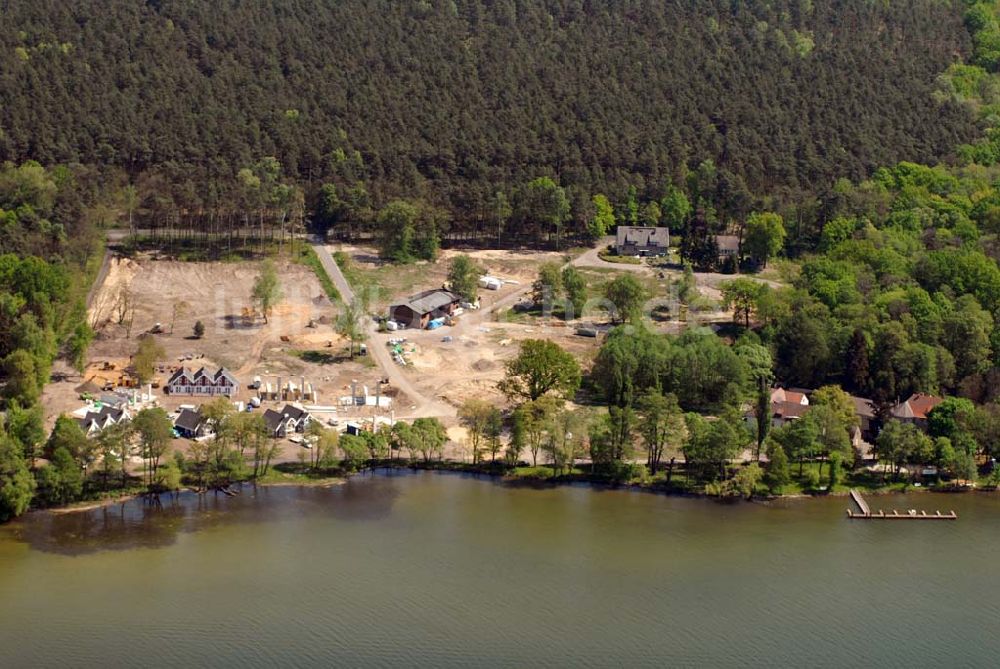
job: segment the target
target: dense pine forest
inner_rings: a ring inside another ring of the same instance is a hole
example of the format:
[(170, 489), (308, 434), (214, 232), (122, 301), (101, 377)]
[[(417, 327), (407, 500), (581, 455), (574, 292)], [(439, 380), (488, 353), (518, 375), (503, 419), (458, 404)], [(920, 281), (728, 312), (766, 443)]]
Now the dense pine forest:
[[(941, 0), (608, 1), (562, 0), (346, 1), (0, 0), (0, 409), (0, 521), (34, 503), (56, 504), (79, 497), (91, 441), (65, 419), (46, 441), (40, 397), (57, 356), (80, 368), (93, 334), (85, 318), (86, 292), (97, 270), (106, 228), (131, 226), (133, 243), (147, 241), (175, 252), (191, 241), (202, 257), (268, 250), (265, 240), (312, 228), (342, 237), (366, 234), (390, 263), (435, 258), (440, 244), (553, 247), (592, 243), (621, 224), (668, 225), (678, 240), (685, 276), (672, 284), (685, 308), (700, 298), (690, 282), (694, 270), (756, 273), (776, 259), (784, 285), (772, 288), (745, 277), (722, 284), (722, 302), (737, 317), (724, 338), (689, 332), (675, 338), (619, 327), (605, 340), (585, 383), (607, 404), (591, 441), (593, 462), (617, 471), (628, 462), (626, 446), (659, 409), (687, 423), (684, 456), (713, 485), (750, 437), (776, 459), (848, 458), (846, 421), (836, 422), (831, 410), (767, 434), (770, 384), (810, 387), (842, 404), (844, 390), (870, 399), (887, 436), (876, 444), (879, 456), (897, 465), (933, 462), (956, 477), (971, 481), (985, 457), (1000, 458), (1000, 14), (997, 1)], [(911, 393), (949, 395), (927, 438), (897, 432), (890, 410)], [(722, 261), (716, 234), (736, 234), (738, 251)], [(755, 436), (739, 428), (747, 402), (759, 409)], [(563, 288), (585, 299), (588, 287), (571, 274)], [(57, 481), (74, 481), (74, 494), (58, 493)], [(516, 436), (520, 406), (511, 412), (511, 444)]]
[(585, 219), (595, 192), (623, 200), (631, 187), (643, 198), (660, 198), (667, 182), (683, 183), (688, 172), (707, 159), (718, 169), (717, 199), (740, 215), (743, 201), (768, 196), (796, 204), (841, 176), (854, 180), (902, 159), (935, 163), (978, 135), (971, 112), (953, 96), (935, 95), (937, 76), (973, 48), (958, 2), (885, 3), (868, 0), (781, 0), (777, 2), (518, 0), (352, 1), (270, 0), (250, 2), (3, 0), (0, 43), (0, 160), (111, 165), (123, 168), (151, 209), (201, 211), (237, 202), (254, 207), (237, 173), (274, 155), (283, 179), (302, 188), (310, 209), (320, 208), (320, 186), (327, 182), (328, 223), (363, 224), (394, 198), (411, 198), (443, 212), (457, 230), (477, 227), (496, 210), (496, 192), (506, 195), (543, 174), (567, 188), (574, 220)]

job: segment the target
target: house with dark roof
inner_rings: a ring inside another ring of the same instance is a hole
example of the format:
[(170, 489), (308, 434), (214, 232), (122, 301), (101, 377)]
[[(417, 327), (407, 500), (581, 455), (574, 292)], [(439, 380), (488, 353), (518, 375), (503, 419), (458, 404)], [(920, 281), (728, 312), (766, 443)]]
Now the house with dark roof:
[(223, 367), (213, 372), (209, 372), (204, 366), (193, 372), (182, 366), (172, 374), (165, 385), (165, 393), (175, 395), (201, 396), (210, 397), (217, 396), (234, 397), (239, 389), (239, 383), (235, 376)]
[(780, 388), (773, 388), (771, 392), (771, 409), (772, 423), (773, 427), (779, 427), (791, 421), (799, 419), (810, 409), (807, 395), (803, 391)]
[(92, 436), (115, 424), (129, 421), (131, 417), (127, 410), (123, 408), (117, 408), (113, 406), (105, 405), (99, 411), (95, 412), (88, 411), (82, 418), (78, 418), (77, 422), (87, 436)]
[[(770, 419), (773, 427), (780, 427), (791, 421), (797, 420), (806, 414), (810, 408), (808, 397), (804, 391), (794, 390), (789, 390), (782, 388), (772, 388), (770, 396)], [(754, 429), (756, 422), (755, 409), (747, 405), (744, 412), (744, 421)]]
[(286, 404), (282, 410), (278, 411), (271, 409), (266, 410), (262, 416), (271, 438), (281, 438), (296, 432), (303, 432), (311, 420), (311, 415), (304, 409), (291, 404)]
[(181, 410), (174, 420), (174, 428), (181, 437), (189, 439), (194, 439), (206, 435), (208, 430), (207, 422), (200, 412), (185, 408)]
[(904, 402), (898, 404), (891, 409), (891, 416), (897, 420), (914, 424), (922, 429), (927, 429), (927, 414), (935, 407), (942, 402), (943, 398), (916, 392)]
[(669, 229), (665, 227), (655, 227), (627, 226), (619, 225), (616, 232), (615, 250), (618, 255), (658, 255), (667, 253), (670, 245), (670, 236)]
[(773, 427), (780, 427), (789, 422), (800, 419), (807, 413), (810, 408), (809, 404), (802, 404), (795, 402), (772, 402), (771, 409)]
[(875, 408), (873, 403), (868, 399), (855, 396), (850, 396), (855, 408), (855, 415), (858, 420), (858, 428), (860, 438), (866, 441), (873, 441), (877, 435), (875, 434), (876, 420)]
[(461, 296), (456, 293), (443, 289), (433, 289), (410, 296), (406, 301), (394, 304), (389, 307), (389, 319), (409, 327), (422, 329), (427, 327), (428, 323), (432, 320), (452, 315), (459, 306), (462, 300)]

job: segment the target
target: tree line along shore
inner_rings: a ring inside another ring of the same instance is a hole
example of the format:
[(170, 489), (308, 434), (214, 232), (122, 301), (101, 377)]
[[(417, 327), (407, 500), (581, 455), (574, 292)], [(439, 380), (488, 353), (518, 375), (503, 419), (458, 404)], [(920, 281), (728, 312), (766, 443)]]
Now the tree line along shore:
[[(287, 159), (256, 150), (222, 158), (233, 175), (204, 180), (222, 200), (214, 200), (164, 166), (130, 171), (119, 162), (52, 147), (32, 157), (10, 143), (29, 137), (52, 138), (40, 129), (0, 135), (4, 155), (17, 160), (0, 166), (0, 350), (4, 432), (0, 440), (0, 517), (10, 518), (35, 505), (59, 504), (113, 488), (156, 490), (194, 479), (199, 486), (268, 473), (267, 448), (253, 446), (254, 425), (217, 426), (243, 436), (219, 439), (218, 450), (192, 464), (159, 452), (164, 422), (158, 413), (137, 416), (126, 437), (148, 454), (144, 476), (112, 476), (115, 448), (78, 434), (63, 420), (47, 435), (39, 399), (57, 357), (80, 369), (94, 334), (86, 318), (86, 291), (98, 272), (108, 229), (126, 230), (126, 251), (149, 243), (181, 258), (261, 258), (295, 251), (296, 241), (305, 230), (342, 236), (353, 230), (377, 246), (385, 262), (434, 261), (441, 246), (521, 245), (559, 249), (592, 244), (621, 225), (670, 228), (684, 271), (671, 285), (680, 308), (696, 310), (699, 300), (692, 272), (728, 272), (721, 295), (735, 322), (714, 332), (653, 333), (641, 308), (644, 286), (624, 275), (598, 289), (615, 307), (614, 326), (594, 359), (583, 364), (548, 340), (525, 341), (506, 370), (502, 416), (473, 405), (460, 407), (461, 419), (494, 459), (545, 465), (556, 476), (574, 475), (584, 459), (591, 475), (626, 481), (649, 478), (720, 494), (827, 488), (870, 475), (856, 461), (845, 397), (860, 397), (872, 404), (872, 453), (893, 467), (884, 475), (892, 482), (909, 466), (933, 466), (943, 480), (993, 482), (992, 460), (1000, 438), (1000, 267), (1000, 196), (994, 85), (1000, 60), (993, 46), (1000, 31), (996, 2), (975, 2), (958, 16), (939, 2), (886, 20), (920, 21), (924, 29), (955, 29), (964, 61), (934, 63), (934, 75), (919, 78), (933, 103), (977, 127), (972, 131), (948, 130), (949, 146), (889, 156), (885, 166), (863, 165), (840, 178), (818, 173), (793, 196), (768, 179), (747, 179), (733, 163), (707, 150), (672, 158), (671, 170), (640, 169), (609, 179), (578, 179), (541, 161), (536, 169), (493, 181), (477, 198), (448, 200), (384, 185), (360, 172), (349, 178), (330, 172), (306, 181)], [(346, 469), (380, 457), (383, 447), (434, 460), (439, 426), (416, 421), (397, 434), (375, 435), (362, 445), (340, 438), (309, 456)], [(550, 267), (541, 270), (533, 300), (575, 304), (597, 290), (571, 271)], [(810, 412), (781, 426), (762, 418), (773, 387), (816, 389)], [(55, 68), (72, 49), (28, 34), (13, 36), (11, 53), (23, 67)], [(892, 410), (918, 394), (942, 399), (920, 424), (900, 420)], [(362, 305), (343, 305), (345, 331), (366, 315)], [(737, 239), (732, 253), (718, 253), (722, 237)], [(806, 33), (796, 28), (801, 51), (809, 52)], [(868, 26), (858, 7), (850, 21)], [(870, 145), (867, 134), (851, 150)]]

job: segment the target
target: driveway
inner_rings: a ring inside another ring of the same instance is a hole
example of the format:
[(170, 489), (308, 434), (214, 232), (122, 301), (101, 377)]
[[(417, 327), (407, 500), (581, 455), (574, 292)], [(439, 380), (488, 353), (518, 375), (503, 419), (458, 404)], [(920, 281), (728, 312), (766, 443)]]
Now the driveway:
[[(373, 358), (389, 383), (407, 396), (412, 403), (411, 407), (397, 407), (395, 412), (398, 417), (412, 418), (430, 416), (454, 416), (457, 410), (449, 404), (435, 398), (425, 396), (413, 385), (402, 367), (395, 363), (388, 348), (382, 344), (381, 338), (377, 337), (378, 329), (376, 322), (366, 315), (364, 326), (367, 337), (371, 343), (368, 348), (369, 355)], [(354, 300), (354, 292), (325, 244), (313, 242), (313, 247), (324, 269), (345, 302)]]

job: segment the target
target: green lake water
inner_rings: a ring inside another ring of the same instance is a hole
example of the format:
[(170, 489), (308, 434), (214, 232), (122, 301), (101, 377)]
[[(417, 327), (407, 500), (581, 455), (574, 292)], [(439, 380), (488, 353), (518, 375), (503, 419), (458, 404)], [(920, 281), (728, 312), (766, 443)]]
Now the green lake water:
[(1000, 661), (1000, 587), (996, 583), (1000, 552), (1000, 496), (932, 494), (871, 498), (872, 507), (957, 510), (955, 522), (866, 522), (845, 520), (846, 498), (762, 504), (730, 504), (586, 487), (522, 488), (454, 474), (398, 473), (358, 478), (335, 488), (246, 488), (240, 497), (180, 495), (156, 507), (141, 501), (76, 514), (33, 514), (0, 528), (0, 667), (241, 666), (512, 666), (698, 666), (996, 666)]

